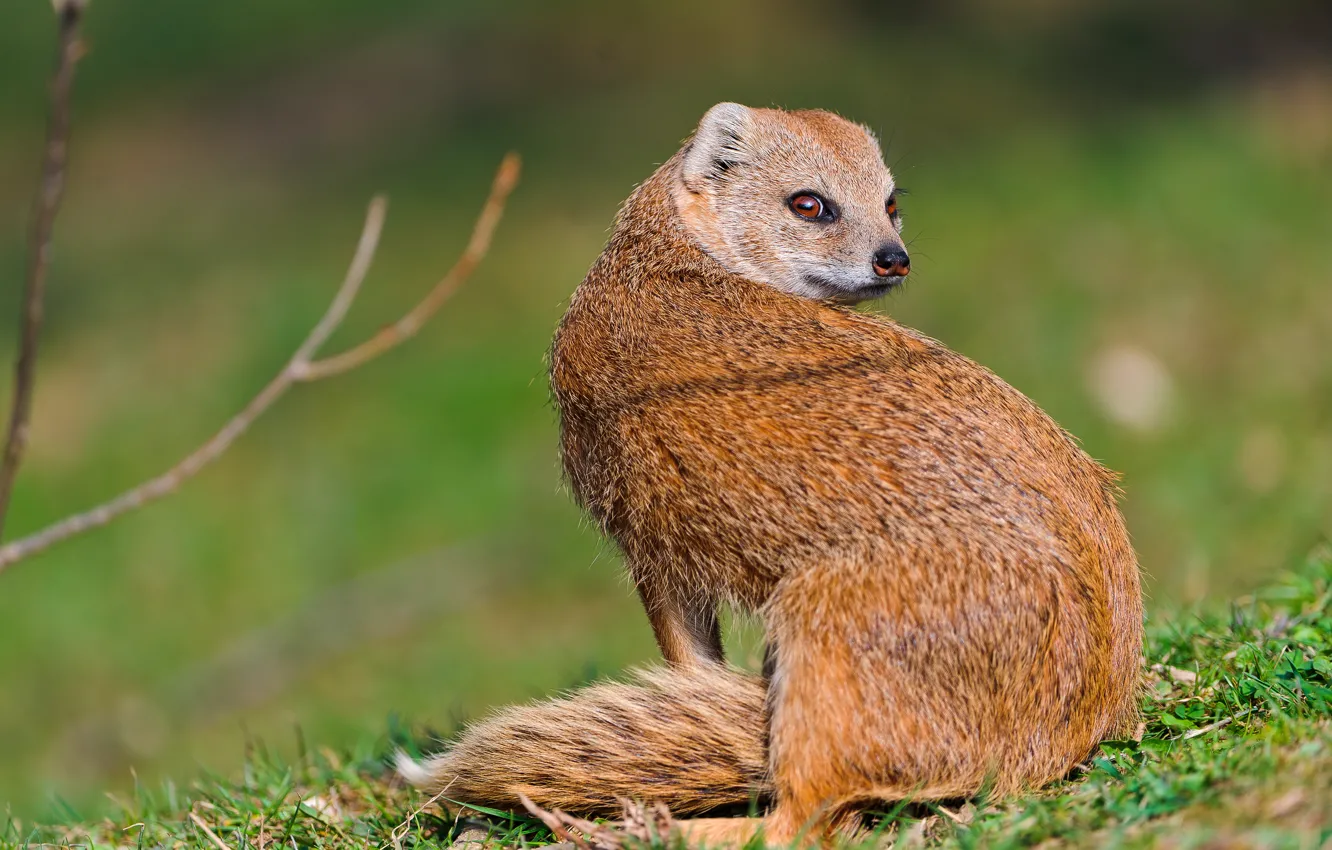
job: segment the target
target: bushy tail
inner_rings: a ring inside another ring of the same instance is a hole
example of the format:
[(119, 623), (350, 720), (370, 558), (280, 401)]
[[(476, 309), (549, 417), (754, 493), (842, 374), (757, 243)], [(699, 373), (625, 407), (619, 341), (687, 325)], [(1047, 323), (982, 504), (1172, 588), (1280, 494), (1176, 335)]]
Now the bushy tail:
[(766, 776), (765, 684), (759, 677), (711, 665), (688, 669), (660, 668), (637, 672), (629, 683), (601, 683), (561, 698), (505, 709), (468, 728), (450, 750), (418, 763), (400, 753), (397, 771), (413, 785), (447, 800), (509, 810), (521, 810), (520, 792), (547, 809), (558, 808), (581, 815), (618, 815), (618, 798), (665, 802), (676, 815), (691, 814), (771, 796)]

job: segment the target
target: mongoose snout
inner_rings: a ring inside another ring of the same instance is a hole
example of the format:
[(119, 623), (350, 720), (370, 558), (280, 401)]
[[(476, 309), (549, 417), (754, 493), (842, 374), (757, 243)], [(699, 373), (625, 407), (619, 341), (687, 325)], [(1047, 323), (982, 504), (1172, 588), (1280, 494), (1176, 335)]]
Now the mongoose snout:
[(675, 178), (671, 188), (674, 210), (699, 247), (728, 270), (795, 296), (851, 304), (882, 295), (905, 274), (891, 261), (876, 272), (874, 257), (883, 252), (906, 255), (898, 188), (873, 135), (864, 128), (826, 113), (797, 113), (751, 109), (735, 103), (722, 103), (710, 109), (672, 167)]
[(910, 260), (908, 254), (898, 246), (884, 246), (875, 253), (872, 263), (874, 273), (881, 278), (895, 277), (900, 278), (910, 273)]

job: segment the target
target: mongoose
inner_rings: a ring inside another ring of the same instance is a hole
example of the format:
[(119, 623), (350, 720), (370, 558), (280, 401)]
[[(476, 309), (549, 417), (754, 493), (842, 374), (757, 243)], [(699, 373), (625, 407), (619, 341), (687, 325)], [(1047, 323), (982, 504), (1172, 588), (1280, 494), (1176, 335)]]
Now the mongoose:
[[(563, 464), (577, 499), (621, 549), (668, 665), (628, 683), (606, 683), (559, 699), (504, 711), (468, 730), (451, 751), (403, 770), (414, 782), (455, 800), (516, 808), (518, 795), (584, 815), (614, 812), (617, 796), (666, 802), (678, 815), (758, 799), (769, 807), (762, 823), (767, 842), (818, 841), (848, 812), (869, 801), (1010, 794), (1057, 779), (1135, 721), (1143, 627), (1138, 567), (1117, 504), (1116, 480), (1031, 401), (984, 368), (918, 332), (846, 305), (879, 295), (910, 273), (893, 178), (870, 131), (828, 112), (756, 109), (724, 102), (708, 111), (690, 140), (626, 200), (608, 244), (571, 300), (551, 350), (551, 379), (560, 414)], [(761, 614), (770, 647), (763, 675), (744, 674), (724, 665), (716, 610), (724, 603)], [(754, 824), (700, 820), (696, 837), (741, 840)]]

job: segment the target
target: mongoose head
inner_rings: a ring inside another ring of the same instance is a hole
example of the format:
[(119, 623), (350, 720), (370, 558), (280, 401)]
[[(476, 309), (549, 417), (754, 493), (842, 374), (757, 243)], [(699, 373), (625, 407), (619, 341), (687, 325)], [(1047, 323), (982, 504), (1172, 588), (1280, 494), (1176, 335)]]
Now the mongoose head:
[(909, 271), (909, 260), (902, 238), (894, 179), (884, 162), (876, 139), (867, 129), (828, 112), (758, 109), (722, 102), (710, 109), (681, 153), (674, 196), (683, 224), (704, 250), (730, 271), (799, 296), (853, 303), (880, 295), (903, 280)]

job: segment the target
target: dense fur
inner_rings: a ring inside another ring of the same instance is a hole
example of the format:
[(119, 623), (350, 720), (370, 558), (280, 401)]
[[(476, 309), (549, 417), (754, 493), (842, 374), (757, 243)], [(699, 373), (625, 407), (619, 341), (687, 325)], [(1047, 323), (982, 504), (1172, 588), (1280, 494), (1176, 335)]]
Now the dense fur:
[[(890, 320), (812, 300), (740, 274), (699, 235), (708, 215), (728, 215), (709, 192), (743, 193), (747, 207), (780, 203), (832, 154), (842, 157), (826, 191), (867, 197), (838, 200), (849, 209), (870, 210), (892, 179), (865, 131), (828, 114), (746, 110), (725, 148), (779, 151), (783, 165), (734, 157), (696, 181), (686, 177), (690, 146), (665, 164), (626, 201), (608, 245), (574, 296), (552, 348), (552, 383), (561, 413), (564, 466), (579, 501), (621, 548), (665, 656), (677, 668), (639, 685), (602, 685), (559, 702), (511, 710), (468, 731), (457, 748), (430, 765), (430, 786), (454, 782), (461, 800), (509, 807), (520, 790), (538, 803), (581, 812), (605, 811), (614, 795), (665, 800), (678, 811), (696, 811), (773, 787), (774, 804), (764, 823), (769, 841), (786, 842), (808, 826), (825, 827), (835, 809), (866, 800), (1011, 793), (1058, 778), (1135, 719), (1142, 617), (1138, 569), (1116, 501), (1112, 477), (1027, 398), (979, 365)], [(725, 603), (762, 613), (771, 647), (766, 730), (756, 682), (722, 672), (716, 610)], [(871, 247), (877, 239), (848, 238), (829, 247), (841, 264), (849, 243)], [(882, 222), (851, 222), (856, 227), (886, 231)], [(753, 769), (756, 757), (767, 760), (764, 779)]]
[(764, 732), (765, 684), (757, 677), (727, 670), (716, 664), (686, 668), (642, 670), (628, 683), (600, 683), (567, 697), (500, 712), (472, 726), (456, 746), (420, 765), (400, 760), (400, 772), (416, 783), (451, 800), (522, 810), (517, 796), (520, 792), (544, 805), (591, 815), (619, 814), (621, 797), (661, 800), (676, 814), (691, 814), (729, 804), (746, 804), (767, 794)]
[[(849, 303), (880, 295), (900, 280), (882, 278), (873, 272), (871, 257), (880, 250), (905, 250), (900, 235), (901, 218), (885, 209), (896, 187), (891, 173), (883, 166), (876, 140), (866, 129), (826, 112), (790, 112), (751, 109), (731, 102), (712, 107), (680, 155), (671, 196), (692, 240), (729, 271), (794, 295)], [(838, 214), (835, 221), (813, 224), (790, 213), (786, 201), (800, 192), (815, 193), (828, 201)]]

